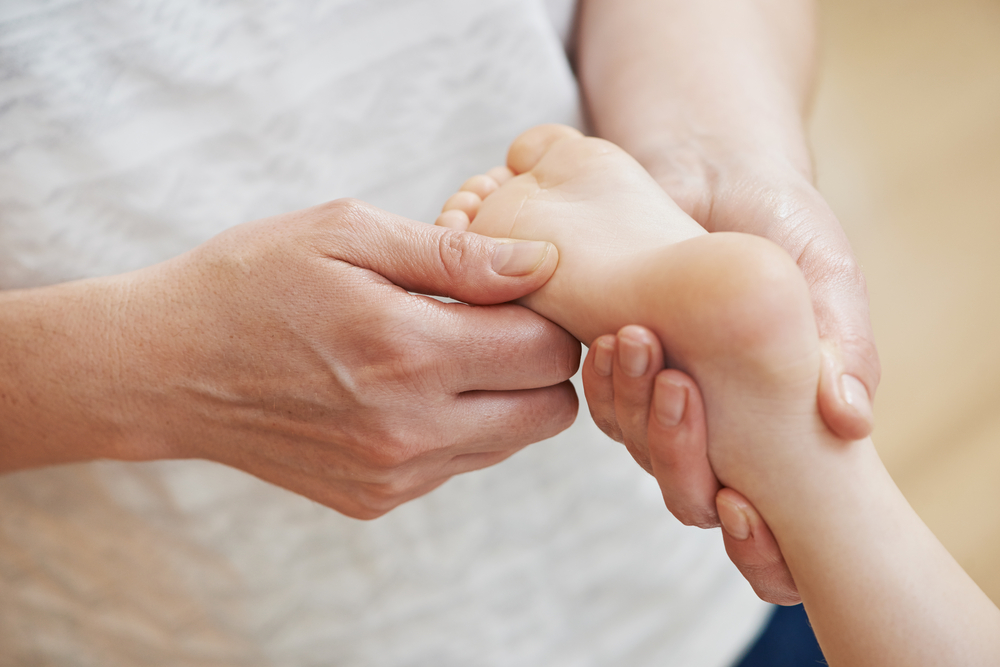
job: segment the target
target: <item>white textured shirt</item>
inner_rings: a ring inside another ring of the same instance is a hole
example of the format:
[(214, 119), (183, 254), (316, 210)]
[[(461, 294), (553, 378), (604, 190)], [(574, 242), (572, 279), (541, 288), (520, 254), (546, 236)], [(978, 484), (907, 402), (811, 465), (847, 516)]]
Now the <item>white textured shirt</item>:
[[(0, 476), (0, 665), (125, 666), (145, 665), (404, 666), (722, 666), (729, 665), (760, 627), (766, 610), (727, 560), (718, 532), (684, 528), (666, 512), (654, 481), (592, 424), (584, 409), (573, 428), (488, 470), (467, 474), (373, 522), (359, 522), (234, 469), (203, 461), (80, 464)], [(239, 223), (344, 196), (356, 197), (398, 214), (430, 222), (443, 201), (465, 178), (503, 161), (507, 144), (522, 130), (542, 122), (580, 123), (578, 92), (562, 46), (573, 12), (568, 0), (6, 0), (0, 3), (0, 288), (28, 287), (136, 269), (170, 258)]]

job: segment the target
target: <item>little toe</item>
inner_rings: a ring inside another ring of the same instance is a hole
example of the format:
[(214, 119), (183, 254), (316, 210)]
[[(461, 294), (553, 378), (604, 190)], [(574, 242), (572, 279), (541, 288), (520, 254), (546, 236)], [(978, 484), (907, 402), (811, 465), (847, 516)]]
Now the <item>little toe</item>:
[(442, 212), (447, 212), (453, 210), (459, 210), (465, 213), (470, 221), (474, 219), (482, 202), (479, 196), (472, 192), (464, 191), (459, 191), (451, 196), (446, 202), (442, 208)]
[(470, 178), (461, 186), (460, 191), (470, 192), (476, 195), (481, 199), (484, 199), (498, 189), (500, 185), (497, 180), (490, 176), (485, 174), (480, 174)]
[(463, 211), (459, 209), (453, 209), (442, 212), (438, 217), (434, 225), (454, 229), (460, 231), (467, 231), (471, 223), (468, 215)]
[(498, 166), (489, 170), (486, 174), (486, 176), (491, 178), (501, 186), (515, 176), (514, 174), (507, 166)]
[(573, 137), (583, 137), (582, 133), (569, 126), (554, 124), (548, 124), (535, 127), (521, 134), (512, 144), (508, 152), (507, 161), (508, 166), (513, 173), (518, 174), (524, 173), (534, 168), (552, 145), (562, 139)]

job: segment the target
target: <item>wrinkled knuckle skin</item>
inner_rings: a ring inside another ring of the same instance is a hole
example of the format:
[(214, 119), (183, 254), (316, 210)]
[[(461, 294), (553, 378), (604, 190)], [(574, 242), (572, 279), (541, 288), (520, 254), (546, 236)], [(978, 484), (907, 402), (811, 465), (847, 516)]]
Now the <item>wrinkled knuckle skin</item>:
[(860, 379), (866, 384), (873, 398), (881, 378), (881, 363), (876, 344), (867, 333), (848, 333), (841, 341), (841, 347), (842, 353), (852, 355), (854, 359), (853, 365), (848, 362), (848, 371), (860, 375)]
[(398, 482), (390, 481), (384, 482), (368, 482), (354, 487), (350, 493), (349, 503), (333, 505), (334, 509), (351, 518), (364, 521), (370, 521), (384, 516), (404, 502), (406, 489), (400, 489)]
[(314, 214), (311, 219), (316, 228), (332, 234), (334, 239), (349, 240), (356, 245), (359, 238), (365, 238), (376, 224), (375, 212), (378, 210), (363, 201), (351, 198), (343, 198), (330, 201), (316, 206), (309, 210)]
[(652, 464), (649, 456), (641, 447), (637, 447), (634, 442), (632, 442), (626, 439), (624, 443), (626, 448), (632, 457), (639, 466), (648, 473), (652, 475), (653, 471)]
[(592, 417), (595, 423), (603, 433), (613, 440), (620, 443), (624, 443), (624, 438), (622, 433), (618, 427), (616, 422), (609, 418), (602, 416), (592, 414)]
[(389, 431), (384, 431), (377, 438), (373, 438), (369, 446), (362, 456), (365, 465), (372, 471), (381, 475), (389, 474), (406, 464), (413, 458), (415, 448), (408, 434)]
[(386, 513), (399, 505), (410, 489), (408, 483), (397, 475), (383, 482), (374, 484), (370, 486), (366, 495), (368, 507), (374, 511)]
[(358, 224), (366, 224), (371, 221), (373, 207), (365, 202), (357, 199), (349, 198), (341, 198), (320, 204), (317, 208), (327, 216), (345, 224), (353, 223)]
[(452, 230), (446, 230), (440, 235), (438, 244), (439, 260), (447, 276), (453, 281), (460, 282), (471, 272), (476, 253), (474, 238), (468, 234)]
[(715, 515), (710, 511), (700, 507), (694, 507), (688, 506), (673, 512), (675, 517), (685, 526), (696, 527), (703, 529), (711, 529), (721, 525)]

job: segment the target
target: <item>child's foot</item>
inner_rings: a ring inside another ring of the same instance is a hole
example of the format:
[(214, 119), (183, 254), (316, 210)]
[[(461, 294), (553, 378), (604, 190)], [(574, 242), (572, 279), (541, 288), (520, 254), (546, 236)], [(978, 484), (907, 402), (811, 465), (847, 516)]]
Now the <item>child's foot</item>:
[[(572, 127), (545, 124), (523, 133), (510, 147), (506, 167), (498, 167), (468, 180), (446, 203), (436, 224), (496, 237), (550, 240), (560, 251), (560, 267), (547, 286), (522, 302), (558, 322), (566, 321), (558, 313), (576, 303), (576, 295), (587, 299), (590, 308), (602, 309), (602, 298), (616, 299), (607, 282), (621, 264), (628, 264), (653, 249), (707, 233), (680, 209), (633, 158), (615, 145), (601, 139), (585, 137)], [(603, 330), (591, 335), (589, 326), (578, 330), (569, 329), (586, 343)]]
[[(691, 374), (704, 396), (710, 462), (720, 482), (746, 495), (773, 531), (817, 630), (831, 664), (997, 664), (996, 608), (973, 584), (910, 509), (879, 462), (870, 441), (850, 444), (837, 440), (824, 426), (816, 404), (820, 367), (819, 342), (805, 279), (788, 254), (767, 240), (744, 234), (707, 234), (681, 212), (636, 162), (614, 145), (560, 127), (546, 126), (529, 131), (515, 141), (508, 155), (508, 167), (471, 180), (449, 202), (438, 223), (489, 235), (554, 242), (559, 251), (559, 264), (549, 283), (523, 301), (585, 342), (633, 323), (651, 328), (664, 347), (667, 364)], [(643, 375), (652, 355), (644, 352), (629, 359), (619, 354), (617, 363), (632, 376)]]
[[(819, 367), (818, 340), (807, 289), (799, 269), (784, 251), (766, 240), (743, 234), (709, 234), (683, 213), (636, 161), (613, 144), (561, 126), (542, 126), (525, 132), (511, 145), (507, 166), (469, 180), (448, 203), (437, 223), (492, 236), (551, 241), (558, 247), (560, 263), (550, 282), (522, 302), (570, 331), (585, 343), (629, 324), (641, 324), (653, 330), (664, 345), (668, 364), (690, 373), (699, 384), (706, 401), (712, 463), (720, 479), (759, 502), (741, 481), (750, 471), (760, 471), (764, 485), (784, 472), (774, 450), (788, 448), (788, 441), (824, 429), (815, 407)], [(768, 460), (766, 470), (757, 462)]]

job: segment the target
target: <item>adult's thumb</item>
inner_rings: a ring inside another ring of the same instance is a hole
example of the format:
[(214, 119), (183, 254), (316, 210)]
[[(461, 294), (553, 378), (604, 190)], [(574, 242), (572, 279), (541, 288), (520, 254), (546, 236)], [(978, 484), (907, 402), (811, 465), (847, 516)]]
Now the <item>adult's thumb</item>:
[(552, 276), (558, 262), (558, 251), (550, 242), (498, 239), (409, 220), (355, 200), (339, 200), (323, 206), (333, 235), (333, 247), (329, 249), (331, 256), (356, 266), (370, 270), (409, 291), (448, 297), (465, 302), (484, 305), (511, 301), (537, 290)]

